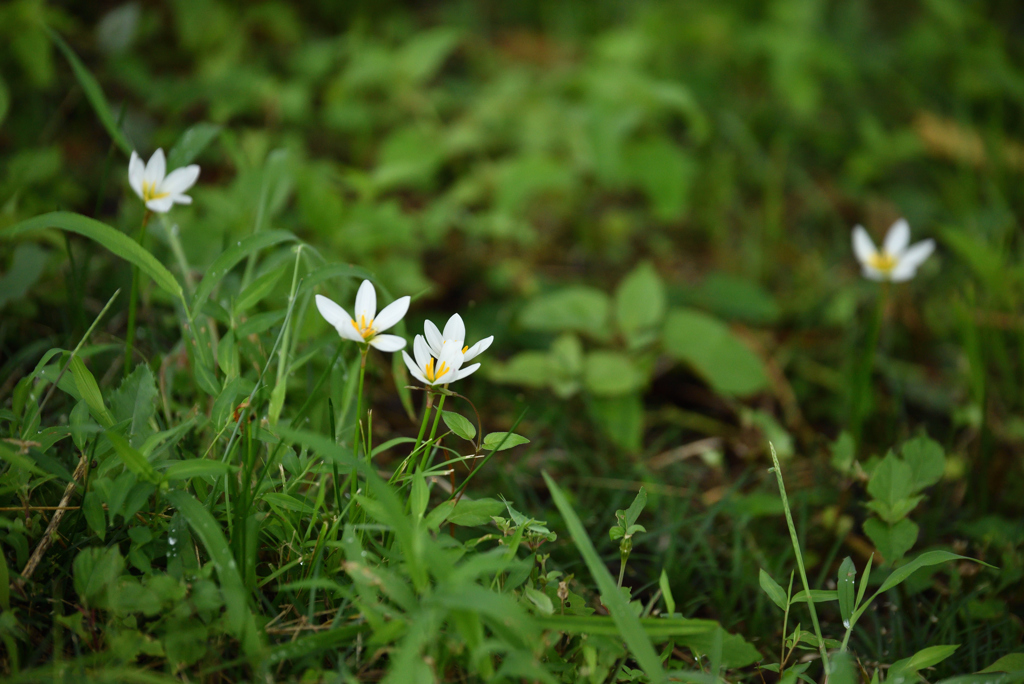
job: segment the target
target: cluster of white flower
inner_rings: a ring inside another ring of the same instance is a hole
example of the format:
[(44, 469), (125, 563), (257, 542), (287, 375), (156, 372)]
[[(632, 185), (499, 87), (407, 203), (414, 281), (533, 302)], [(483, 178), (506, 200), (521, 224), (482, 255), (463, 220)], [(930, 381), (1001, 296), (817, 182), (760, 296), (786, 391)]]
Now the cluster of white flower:
[[(403, 358), (411, 374), (427, 386), (446, 385), (466, 377), (478, 369), (481, 364), (463, 365), (487, 349), (493, 341), (492, 335), (469, 347), (465, 343), (465, 326), (461, 317), (454, 313), (441, 332), (430, 320), (425, 322), (425, 335), (415, 335), (412, 356), (403, 351)], [(406, 340), (398, 336), (382, 333), (399, 322), (408, 312), (410, 296), (400, 297), (377, 313), (375, 289), (370, 281), (364, 279), (357, 292), (353, 317), (334, 301), (321, 295), (316, 295), (316, 304), (320, 313), (337, 331), (342, 338), (369, 345), (386, 353), (405, 349)], [(865, 277), (878, 281), (902, 282), (913, 278), (917, 269), (934, 251), (934, 241), (929, 239), (909, 247), (910, 231), (907, 221), (900, 219), (891, 226), (879, 251), (864, 228), (858, 224), (852, 231), (853, 248)], [(168, 212), (174, 204), (191, 204), (192, 198), (184, 193), (194, 185), (200, 172), (199, 166), (194, 164), (166, 173), (166, 160), (162, 149), (158, 149), (146, 164), (134, 151), (129, 162), (129, 184), (151, 212)]]

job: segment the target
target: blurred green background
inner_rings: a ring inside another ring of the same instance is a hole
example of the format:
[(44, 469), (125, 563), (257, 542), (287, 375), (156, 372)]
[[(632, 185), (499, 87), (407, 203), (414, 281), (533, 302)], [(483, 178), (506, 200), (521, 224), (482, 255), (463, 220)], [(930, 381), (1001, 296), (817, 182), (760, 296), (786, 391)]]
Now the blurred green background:
[[(1010, 569), (998, 584), (976, 588), (974, 614), (949, 629), (983, 642), (1020, 643), (1021, 567), (1024, 431), (1024, 272), (1019, 214), (1024, 207), (1024, 7), (1015, 2), (821, 0), (613, 2), (237, 2), (53, 3), (13, 0), (0, 6), (0, 228), (55, 208), (80, 212), (135, 234), (143, 208), (127, 185), (126, 158), (116, 149), (44, 24), (59, 32), (98, 80), (129, 141), (146, 159), (158, 146), (169, 150), (186, 130), (206, 139), (192, 207), (178, 207), (148, 230), (148, 246), (164, 264), (176, 265), (165, 232), (177, 229), (195, 280), (224, 248), (257, 230), (286, 229), (314, 245), (326, 261), (355, 263), (375, 273), (392, 293), (415, 295), (409, 330), (460, 310), (473, 338), (497, 336), (479, 375), (464, 388), (496, 429), (507, 429), (525, 403), (533, 453), (498, 466), (494, 485), (543, 507), (535, 476), (541, 464), (580, 486), (576, 507), (607, 523), (621, 483), (650, 479), (692, 491), (706, 507), (732, 500), (726, 547), (743, 547), (749, 521), (779, 511), (765, 502), (766, 437), (789, 459), (819, 562), (828, 563), (834, 537), (862, 561), (871, 544), (836, 521), (865, 511), (837, 508), (837, 479), (854, 454), (864, 462), (925, 430), (948, 451), (946, 478), (920, 514), (921, 545), (962, 543)], [(13, 381), (51, 345), (73, 346), (115, 287), (128, 288), (130, 270), (90, 242), (76, 239), (0, 244), (0, 401), (7, 401)], [(860, 443), (834, 442), (848, 423), (851, 362), (862, 350), (879, 287), (862, 279), (850, 247), (850, 228), (862, 222), (877, 241), (898, 217), (907, 217), (915, 238), (935, 237), (940, 247), (914, 280), (890, 290), (874, 380), (873, 407)], [(731, 586), (726, 564), (694, 582), (695, 611), (705, 605), (730, 628), (743, 618), (752, 593)], [(147, 356), (171, 349), (180, 334), (173, 317), (152, 292), (138, 344)], [(384, 379), (374, 391), (386, 428), (413, 430)], [(123, 339), (127, 298), (122, 297), (99, 342)], [(982, 667), (997, 650), (979, 647), (950, 667)], [(665, 505), (665, 531), (678, 534), (686, 513)], [(325, 324), (310, 314), (301, 340), (329, 334)], [(646, 551), (652, 559), (691, 552), (672, 543)], [(774, 616), (757, 613), (752, 630), (765, 629)], [(707, 549), (707, 568), (730, 554)], [(990, 632), (969, 634), (978, 615)], [(262, 273), (290, 259), (284, 250)]]

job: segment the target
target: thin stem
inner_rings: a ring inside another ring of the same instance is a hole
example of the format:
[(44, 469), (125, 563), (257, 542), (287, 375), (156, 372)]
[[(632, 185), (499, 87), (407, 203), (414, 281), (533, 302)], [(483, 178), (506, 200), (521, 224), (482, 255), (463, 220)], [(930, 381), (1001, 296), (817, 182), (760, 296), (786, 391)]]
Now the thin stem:
[(624, 575), (629, 554), (628, 552), (622, 552), (620, 555), (620, 568), (618, 578), (617, 587), (621, 588), (623, 583)]
[[(352, 437), (353, 447), (353, 456), (354, 460), (358, 460), (358, 456), (360, 440), (360, 434), (362, 403), (366, 361), (369, 349), (369, 345), (364, 345), (361, 353), (359, 377), (358, 381), (357, 400), (355, 418), (355, 430)], [(355, 495), (357, 491), (357, 472), (353, 470), (350, 482), (350, 492), (354, 500)]]
[(773, 444), (769, 443), (771, 451), (774, 468), (795, 555), (801, 580), (807, 597), (807, 602), (825, 671), (826, 680), (830, 671), (828, 658), (806, 573), (802, 554), (790, 509), (779, 462)]
[(882, 283), (876, 303), (876, 308), (869, 328), (863, 353), (853, 383), (853, 396), (851, 402), (851, 434), (857, 447), (860, 447), (863, 424), (868, 416), (867, 404), (871, 389), (874, 364), (888, 297), (889, 287), (888, 283)]
[[(140, 282), (138, 266), (132, 265), (132, 281), (130, 294), (125, 351), (124, 374), (126, 378), (131, 374), (131, 361), (135, 332), (136, 311)], [(146, 208), (137, 237), (137, 241), (140, 246), (144, 243), (145, 229), (152, 212)]]
[[(432, 445), (435, 437), (439, 421), (443, 411), (443, 406), (447, 395), (442, 394), (438, 404), (428, 440), (427, 443)], [(422, 471), (427, 467), (429, 457), (433, 452), (433, 448), (426, 448), (421, 459), (419, 470)]]

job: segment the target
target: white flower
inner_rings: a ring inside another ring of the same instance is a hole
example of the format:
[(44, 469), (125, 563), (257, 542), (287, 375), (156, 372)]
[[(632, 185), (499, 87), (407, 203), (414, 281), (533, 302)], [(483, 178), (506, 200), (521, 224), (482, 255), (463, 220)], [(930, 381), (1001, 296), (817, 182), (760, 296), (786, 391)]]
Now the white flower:
[(429, 320), (425, 321), (425, 335), (431, 354), (435, 357), (440, 358), (444, 349), (448, 343), (461, 348), (464, 355), (464, 362), (471, 360), (484, 351), (492, 344), (494, 338), (491, 336), (479, 341), (471, 347), (465, 346), (465, 326), (460, 314), (454, 314), (446, 323), (443, 333)]
[(335, 302), (324, 296), (316, 295), (316, 305), (321, 314), (337, 331), (342, 338), (368, 344), (382, 351), (393, 352), (403, 349), (407, 342), (397, 335), (383, 335), (379, 333), (394, 326), (405, 316), (410, 304), (410, 297), (406, 296), (399, 298), (387, 306), (377, 314), (375, 289), (370, 281), (364, 279), (357, 292), (354, 311), (356, 318), (349, 316), (347, 312)]
[(142, 199), (149, 210), (161, 213), (168, 212), (174, 204), (191, 204), (192, 198), (184, 193), (195, 184), (201, 168), (194, 164), (174, 170), (170, 174), (166, 174), (166, 160), (162, 149), (157, 149), (148, 162), (144, 164), (138, 154), (133, 150), (129, 164), (129, 183), (137, 195)]
[(919, 242), (908, 248), (910, 237), (909, 224), (903, 219), (899, 219), (890, 228), (884, 240), (882, 249), (879, 253), (865, 229), (858, 224), (853, 230), (852, 236), (854, 253), (861, 264), (864, 277), (878, 281), (902, 282), (913, 278), (917, 269), (931, 254), (935, 247), (934, 241), (930, 239)]
[(403, 351), (403, 358), (412, 375), (421, 382), (427, 385), (445, 385), (467, 377), (481, 366), (477, 363), (462, 369), (465, 356), (457, 344), (444, 345), (438, 358), (432, 356), (428, 345), (422, 335), (416, 335), (413, 346), (415, 360), (409, 356), (407, 352)]

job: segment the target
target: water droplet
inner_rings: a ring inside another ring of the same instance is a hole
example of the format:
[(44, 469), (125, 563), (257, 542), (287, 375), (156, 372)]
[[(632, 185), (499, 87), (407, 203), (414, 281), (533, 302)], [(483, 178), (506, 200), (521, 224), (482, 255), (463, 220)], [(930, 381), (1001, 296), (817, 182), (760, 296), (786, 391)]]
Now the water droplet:
[(849, 620), (843, 620), (843, 624), (844, 628), (849, 629), (850, 627), (850, 625)]
[(237, 244), (237, 246), (241, 246), (241, 242), (239, 241), (235, 244)]
[(363, 552), (362, 550), (360, 555), (363, 557), (367, 557), (368, 553), (364, 550)]

